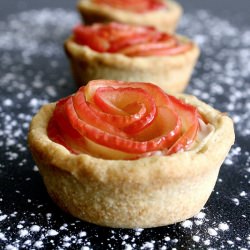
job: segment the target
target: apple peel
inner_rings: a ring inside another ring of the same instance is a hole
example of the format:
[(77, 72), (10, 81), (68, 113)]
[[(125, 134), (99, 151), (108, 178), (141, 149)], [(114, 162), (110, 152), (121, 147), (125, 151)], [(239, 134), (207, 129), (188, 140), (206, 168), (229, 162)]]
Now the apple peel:
[(155, 85), (149, 83), (131, 82), (126, 82), (111, 80), (92, 80), (85, 87), (81, 87), (75, 94), (61, 100), (57, 104), (47, 130), (50, 138), (54, 141), (64, 146), (72, 152), (77, 154), (81, 153), (98, 154), (93, 148), (93, 145), (99, 145), (102, 151), (101, 155), (106, 158), (113, 158), (114, 152), (118, 152), (118, 156), (132, 159), (136, 159), (145, 155), (150, 156), (160, 151), (164, 155), (168, 155), (187, 150), (189, 149), (194, 141), (199, 130), (199, 120), (201, 117), (198, 112), (197, 108), (163, 92), (160, 88)]

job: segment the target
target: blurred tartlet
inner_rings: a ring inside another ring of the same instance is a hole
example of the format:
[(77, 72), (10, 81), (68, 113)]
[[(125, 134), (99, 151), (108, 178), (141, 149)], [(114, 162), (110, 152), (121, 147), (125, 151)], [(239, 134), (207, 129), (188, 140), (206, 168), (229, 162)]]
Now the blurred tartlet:
[(90, 24), (98, 22), (117, 22), (138, 25), (146, 25), (154, 27), (161, 31), (173, 33), (177, 26), (179, 20), (182, 14), (182, 7), (178, 3), (174, 1), (160, 0), (140, 0), (134, 1), (130, 0), (126, 1), (120, 0), (80, 0), (78, 3), (78, 9), (83, 18), (83, 19), (86, 24)]
[(151, 27), (126, 25), (126, 24), (111, 23), (109, 24), (96, 24), (89, 26), (79, 25), (74, 28), (73, 35), (65, 41), (65, 50), (69, 59), (75, 81), (79, 86), (84, 85), (89, 81), (95, 79), (109, 79), (129, 81), (144, 81), (157, 83), (160, 87), (166, 91), (175, 92), (181, 92), (186, 88), (199, 55), (199, 49), (196, 44), (187, 38), (182, 36), (172, 35), (158, 31)]

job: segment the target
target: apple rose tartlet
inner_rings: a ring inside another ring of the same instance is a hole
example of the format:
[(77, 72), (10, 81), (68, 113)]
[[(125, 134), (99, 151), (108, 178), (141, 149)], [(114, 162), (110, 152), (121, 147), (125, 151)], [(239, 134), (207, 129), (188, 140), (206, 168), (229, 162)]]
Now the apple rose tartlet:
[(28, 137), (29, 145), (50, 196), (63, 210), (85, 221), (105, 226), (126, 228), (163, 226), (184, 220), (198, 213), (206, 202), (212, 191), (216, 181), (220, 167), (228, 152), (234, 140), (234, 132), (232, 120), (228, 117), (192, 96), (184, 95), (172, 96), (167, 94), (154, 84), (134, 82), (125, 82), (109, 80), (95, 80), (82, 87), (74, 94), (58, 101), (44, 106), (32, 120)]
[(175, 30), (178, 24), (178, 22), (182, 14), (182, 7), (178, 3), (174, 1), (160, 0), (136, 0), (138, 1), (130, 0), (125, 1), (123, 0), (80, 0), (78, 3), (78, 9), (83, 18), (83, 19), (86, 24), (90, 24), (98, 22), (115, 22), (131, 24), (136, 25), (145, 25), (154, 27), (159, 30), (165, 32), (174, 33)]
[(170, 35), (166, 33), (160, 32), (151, 27), (137, 27), (124, 24), (112, 23), (108, 24), (96, 24), (89, 26), (79, 25), (74, 28), (73, 34), (65, 43), (65, 50), (68, 56), (76, 83), (80, 86), (85, 84), (89, 81), (95, 79), (109, 79), (129, 81), (144, 81), (157, 83), (160, 87), (166, 91), (175, 92), (180, 92), (184, 90), (188, 83), (199, 54), (199, 49), (195, 44), (185, 37)]

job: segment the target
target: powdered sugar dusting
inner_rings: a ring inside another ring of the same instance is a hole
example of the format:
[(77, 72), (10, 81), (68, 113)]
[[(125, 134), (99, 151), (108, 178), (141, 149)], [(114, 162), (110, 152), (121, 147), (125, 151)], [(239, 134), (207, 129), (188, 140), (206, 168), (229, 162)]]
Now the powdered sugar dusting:
[(220, 224), (219, 222), (218, 228), (223, 231), (225, 231), (229, 230), (229, 227), (227, 223), (225, 223), (221, 222)]
[(234, 119), (237, 138), (236, 142), (229, 154), (220, 173), (220, 177), (215, 187), (215, 191), (203, 210), (195, 216), (180, 223), (158, 229), (140, 229), (128, 230), (103, 228), (82, 222), (65, 214), (51, 203), (27, 147), (26, 136), (31, 118), (43, 104), (56, 100), (75, 91), (75, 87), (71, 82), (69, 67), (63, 51), (63, 41), (69, 34), (72, 26), (80, 21), (75, 11), (68, 11), (61, 9), (43, 9), (25, 12), (9, 16), (7, 20), (0, 22), (0, 121), (0, 147), (4, 149), (0, 157), (0, 184), (5, 183), (4, 188), (0, 193), (0, 245), (7, 249), (77, 249), (88, 250), (97, 248), (106, 249), (213, 249), (232, 248), (245, 249), (249, 247), (250, 236), (248, 232), (249, 211), (245, 209), (249, 204), (249, 193), (246, 185), (250, 184), (249, 176), (250, 170), (250, 150), (241, 141), (245, 142), (250, 135), (250, 88), (246, 87), (250, 85), (250, 35), (249, 30), (236, 27), (225, 20), (214, 16), (206, 11), (200, 11), (190, 14), (185, 14), (180, 27), (181, 32), (195, 39), (200, 46), (202, 53), (187, 92), (194, 94), (208, 103), (227, 113)]
[(193, 222), (189, 220), (187, 220), (181, 223), (182, 227), (187, 228), (192, 228), (193, 224)]
[[(6, 51), (22, 51), (22, 55), (25, 63), (27, 64), (31, 64), (31, 55), (40, 55), (50, 57), (63, 53), (62, 49), (57, 45), (58, 41), (58, 37), (66, 38), (64, 35), (68, 33), (65, 31), (72, 27), (75, 23), (79, 22), (76, 13), (72, 12), (67, 12), (62, 9), (57, 9), (53, 10), (47, 9), (40, 10), (35, 10), (27, 12), (23, 12), (18, 15), (18, 18), (11, 16), (9, 17), (7, 26), (1, 24), (0, 43), (0, 49)], [(54, 61), (51, 62), (56, 66)], [(34, 18), (31, 22), (31, 17)], [(61, 23), (64, 25), (57, 25)]]

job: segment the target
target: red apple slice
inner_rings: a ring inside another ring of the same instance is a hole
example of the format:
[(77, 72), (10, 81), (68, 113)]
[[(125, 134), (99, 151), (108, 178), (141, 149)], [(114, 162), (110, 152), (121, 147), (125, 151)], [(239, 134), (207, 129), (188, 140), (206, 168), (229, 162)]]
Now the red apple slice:
[(197, 108), (191, 105), (187, 104), (180, 100), (172, 96), (170, 96), (170, 98), (173, 104), (175, 109), (179, 116), (182, 122), (182, 135), (168, 151), (167, 153), (168, 155), (184, 150), (182, 151), (187, 150), (195, 139), (196, 136), (199, 128), (199, 123), (198, 118), (200, 117)]
[(75, 27), (73, 31), (74, 37), (75, 42), (79, 44), (88, 46), (92, 49), (99, 52), (104, 52), (108, 50), (110, 46), (110, 45), (107, 39), (105, 39), (100, 36), (99, 37), (98, 31), (96, 31), (92, 28), (87, 26), (79, 25)]
[(163, 8), (167, 7), (166, 6), (162, 1), (156, 0), (139, 0), (135, 1), (129, 0), (126, 1), (122, 0), (94, 0), (94, 2), (100, 4), (104, 4), (112, 7), (130, 11), (135, 12), (143, 13), (144, 12), (156, 10)]
[[(116, 128), (123, 129), (127, 132), (132, 132), (132, 128), (133, 124), (137, 124), (136, 129), (137, 130), (141, 129), (153, 120), (156, 109), (154, 103), (152, 99), (146, 100), (146, 98), (150, 98), (140, 88), (139, 90), (130, 88), (131, 89), (125, 88), (121, 89), (120, 91), (108, 88), (100, 88), (96, 92), (96, 97), (98, 105), (94, 105), (90, 103), (85, 103), (84, 91), (78, 91), (73, 98), (75, 107), (80, 118), (86, 120), (86, 116), (93, 116), (89, 119), (97, 119), (101, 124), (97, 126), (102, 129), (103, 126), (108, 126), (112, 125)], [(106, 95), (113, 98), (113, 103), (112, 104), (109, 99), (105, 100)], [(140, 97), (139, 100), (143, 101), (147, 104), (142, 104), (138, 103), (138, 97)], [(128, 95), (129, 96), (133, 97), (128, 99)], [(130, 128), (131, 125), (131, 131), (126, 127)], [(118, 133), (113, 131), (112, 133)], [(92, 121), (90, 123), (94, 124)]]
[(73, 105), (72, 99), (68, 99), (66, 107), (66, 113), (68, 117), (72, 127), (78, 131), (82, 136), (87, 138), (99, 144), (110, 148), (115, 149), (128, 153), (139, 154), (152, 151), (156, 151), (162, 149), (167, 145), (169, 137), (172, 138), (174, 131), (174, 129), (165, 135), (160, 136), (147, 141), (136, 141), (132, 138), (130, 139), (122, 137), (118, 135), (109, 133), (91, 125), (82, 120), (78, 117)]
[(171, 154), (183, 151), (188, 150), (190, 146), (191, 146), (197, 134), (199, 127), (199, 123), (195, 121), (193, 125), (181, 136), (167, 152), (167, 155), (171, 155)]
[(154, 53), (160, 51), (163, 53), (167, 51), (172, 48), (174, 48), (176, 44), (176, 40), (174, 39), (172, 39), (167, 42), (146, 42), (141, 44), (131, 45), (133, 46), (128, 46), (125, 48), (118, 51), (120, 53), (124, 54), (128, 56), (140, 56), (145, 55), (143, 56), (150, 55), (154, 55)]
[[(85, 87), (80, 88), (78, 92), (74, 95), (61, 100), (57, 104), (47, 129), (49, 137), (56, 142), (61, 144), (75, 154), (83, 152), (106, 158), (113, 158), (112, 154), (116, 152), (118, 158), (131, 159), (158, 154), (159, 152), (168, 155), (189, 149), (196, 137), (199, 127), (199, 120), (201, 117), (198, 112), (197, 108), (190, 105), (172, 96), (167, 95), (158, 87), (152, 84), (135, 82), (131, 83), (106, 80), (93, 80)], [(96, 149), (95, 148), (100, 148), (99, 154)]]
[[(147, 52), (145, 52), (140, 56), (171, 56), (180, 54), (184, 53), (188, 51), (192, 48), (193, 45), (190, 43), (181, 44), (177, 45), (179, 46), (175, 46), (167, 48), (157, 49), (153, 50), (153, 49)], [(137, 56), (139, 56), (138, 54)]]
[(154, 99), (156, 106), (162, 106), (171, 105), (171, 101), (169, 99), (168, 95), (166, 95), (164, 91), (157, 86), (151, 83), (133, 82), (128, 82), (112, 80), (91, 80), (85, 87), (83, 91), (84, 91), (85, 95), (87, 101), (92, 102), (93, 102), (93, 98), (94, 94), (98, 88), (104, 87), (123, 88), (129, 87), (136, 88), (141, 88), (151, 95)]
[(168, 148), (180, 137), (181, 133), (181, 120), (176, 112), (172, 109), (168, 107), (158, 107), (156, 117), (153, 123), (141, 132), (136, 135), (135, 139), (139, 141), (153, 140), (155, 138), (161, 138), (165, 141), (164, 148)]
[(169, 34), (157, 31), (154, 27), (141, 27), (124, 24), (117, 23), (113, 22), (108, 24), (94, 24), (91, 26), (87, 26), (79, 25), (74, 28), (74, 38), (75, 42), (81, 45), (85, 45), (98, 52), (119, 53), (123, 54), (127, 56), (164, 56), (171, 56), (186, 52), (192, 47), (192, 44), (187, 42), (183, 43), (175, 36), (169, 35)]
[[(85, 129), (84, 124), (86, 124), (92, 127), (95, 127), (101, 130), (105, 133), (115, 134), (121, 137), (127, 138), (127, 134), (121, 131), (120, 129), (113, 126), (109, 123), (105, 121), (100, 119), (96, 114), (90, 107), (86, 101), (84, 96), (83, 93), (78, 91), (74, 96), (67, 101), (67, 108), (71, 110), (72, 114), (68, 114), (68, 117), (71, 118), (71, 122), (72, 126), (78, 119), (83, 126), (83, 132)], [(79, 130), (78, 132), (82, 134)]]
[(124, 108), (124, 113), (117, 115), (106, 113), (101, 110), (95, 105), (90, 103), (89, 105), (90, 107), (101, 120), (104, 120), (120, 129), (124, 128), (127, 125), (125, 124), (130, 124), (140, 119), (145, 115), (147, 110), (146, 109), (145, 105), (141, 103), (136, 103), (130, 104)]
[[(119, 88), (115, 89), (110, 87), (103, 87), (97, 89), (94, 96), (94, 101), (97, 106), (102, 110), (107, 113), (116, 115), (120, 114), (120, 110), (125, 111), (129, 105), (144, 103), (146, 109), (146, 113), (142, 116), (137, 118), (136, 113), (133, 117), (133, 119), (128, 119), (124, 120), (123, 130), (127, 133), (132, 134), (136, 133), (140, 131), (150, 124), (153, 120), (155, 116), (156, 112), (156, 107), (153, 99), (147, 92), (140, 88), (133, 88), (129, 87), (123, 88)], [(125, 116), (121, 116), (121, 120)]]
[(118, 52), (123, 49), (127, 47), (132, 45), (150, 42), (158, 41), (162, 36), (162, 34), (154, 29), (155, 28), (147, 27), (141, 27), (125, 25), (123, 24), (118, 26), (117, 23), (111, 23), (109, 26), (110, 30), (108, 31), (109, 35), (110, 47), (108, 51), (112, 53)]
[(69, 150), (74, 153), (78, 153), (83, 151), (81, 150), (84, 149), (85, 145), (84, 139), (81, 134), (80, 134), (71, 126), (65, 113), (65, 106), (69, 98), (65, 98), (59, 101), (58, 101), (51, 120), (50, 120), (47, 131), (48, 131), (48, 136), (54, 141), (64, 146)]

